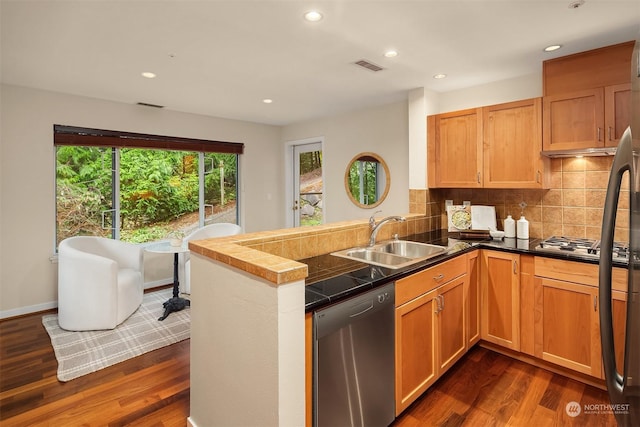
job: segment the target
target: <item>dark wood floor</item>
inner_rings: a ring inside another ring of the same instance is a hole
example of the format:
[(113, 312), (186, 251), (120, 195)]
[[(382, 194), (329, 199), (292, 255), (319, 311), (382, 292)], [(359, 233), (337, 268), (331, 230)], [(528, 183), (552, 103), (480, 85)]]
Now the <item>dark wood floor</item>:
[[(0, 423), (3, 427), (40, 425), (57, 426), (101, 425), (185, 426), (189, 410), (189, 339), (65, 383), (58, 382), (56, 376), (57, 363), (47, 334), (41, 323), (41, 314), (0, 321)], [(568, 417), (564, 409), (568, 402), (575, 401), (582, 405), (607, 402), (606, 392), (512, 359), (476, 346), (426, 393), (396, 420), (394, 427), (417, 426), (500, 426), (504, 425), (523, 426), (563, 425), (592, 426), (616, 425), (611, 414), (582, 414), (575, 418)]]

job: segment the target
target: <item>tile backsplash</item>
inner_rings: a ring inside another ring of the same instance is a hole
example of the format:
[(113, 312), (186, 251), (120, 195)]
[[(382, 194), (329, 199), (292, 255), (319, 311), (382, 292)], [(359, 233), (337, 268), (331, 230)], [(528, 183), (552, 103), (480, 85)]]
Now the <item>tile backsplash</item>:
[[(446, 189), (410, 190), (410, 212), (423, 214), (428, 217), (431, 229), (446, 228), (446, 215), (443, 200), (453, 200), (456, 205), (468, 199), (474, 205), (495, 205), (499, 229), (503, 229), (503, 220), (509, 213), (516, 221), (521, 215), (520, 203), (524, 201), (527, 205), (523, 213), (530, 223), (530, 238), (545, 238), (554, 235), (600, 239), (603, 211), (608, 179), (613, 157), (593, 157), (550, 159), (550, 188), (542, 190), (528, 189)], [(615, 241), (628, 241), (629, 213), (629, 200), (627, 188), (623, 182), (623, 193), (620, 197), (615, 236)]]

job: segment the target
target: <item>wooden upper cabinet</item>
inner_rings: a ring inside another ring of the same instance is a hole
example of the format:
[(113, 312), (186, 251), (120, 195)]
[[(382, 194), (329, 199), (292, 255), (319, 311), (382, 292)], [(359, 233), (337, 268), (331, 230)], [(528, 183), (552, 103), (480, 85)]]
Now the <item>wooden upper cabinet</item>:
[(482, 108), (471, 109), (435, 115), (427, 117), (428, 144), (428, 181), (430, 187), (451, 188), (482, 188)]
[(544, 188), (547, 183), (547, 158), (541, 156), (542, 144), (542, 98), (531, 99), (472, 109), (435, 115), (427, 117), (428, 177), (429, 186), (435, 188)]
[(624, 84), (609, 86), (605, 87), (605, 136), (605, 146), (616, 146), (625, 130), (630, 124), (631, 102), (631, 86), (629, 82)]
[(485, 107), (483, 109), (484, 148), (483, 155), (484, 180), (482, 185), (486, 188), (543, 188), (545, 181), (545, 164), (548, 160), (541, 155), (542, 145), (542, 98), (535, 98), (526, 100)]
[(630, 73), (633, 42), (620, 44), (545, 61), (543, 67), (544, 100), (543, 105), (543, 147), (545, 151), (609, 147), (615, 147), (620, 137), (629, 124), (630, 112)]
[(543, 147), (545, 151), (594, 148), (604, 146), (604, 101), (603, 103), (604, 93), (602, 88), (596, 88), (569, 94), (546, 96), (544, 100), (544, 110)]

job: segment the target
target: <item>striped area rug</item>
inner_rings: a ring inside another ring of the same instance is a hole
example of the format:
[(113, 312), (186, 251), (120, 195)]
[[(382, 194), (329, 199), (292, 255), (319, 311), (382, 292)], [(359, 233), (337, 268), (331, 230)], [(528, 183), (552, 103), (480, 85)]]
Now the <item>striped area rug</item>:
[(104, 368), (145, 353), (190, 338), (190, 308), (171, 313), (164, 321), (157, 321), (164, 311), (163, 303), (172, 296), (171, 288), (145, 294), (141, 305), (135, 313), (113, 330), (77, 332), (65, 331), (58, 326), (57, 315), (45, 315), (41, 320), (50, 337), (58, 363), (57, 377), (60, 381), (65, 382)]

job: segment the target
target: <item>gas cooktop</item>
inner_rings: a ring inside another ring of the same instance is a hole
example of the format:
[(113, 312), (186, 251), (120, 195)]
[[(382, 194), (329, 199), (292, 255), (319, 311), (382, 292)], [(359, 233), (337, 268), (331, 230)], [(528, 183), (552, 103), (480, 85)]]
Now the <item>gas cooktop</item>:
[[(542, 241), (535, 249), (541, 251), (551, 252), (566, 251), (567, 253), (594, 258), (600, 258), (600, 240), (581, 238), (575, 238), (560, 236), (553, 236)], [(614, 261), (628, 262), (629, 256), (629, 252), (628, 245), (623, 243), (614, 242), (612, 254)]]

